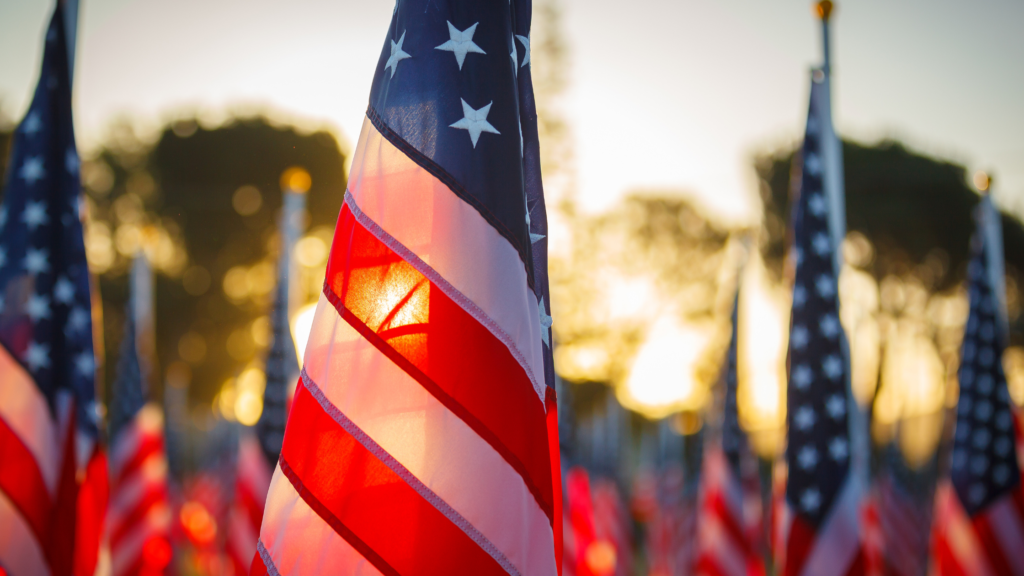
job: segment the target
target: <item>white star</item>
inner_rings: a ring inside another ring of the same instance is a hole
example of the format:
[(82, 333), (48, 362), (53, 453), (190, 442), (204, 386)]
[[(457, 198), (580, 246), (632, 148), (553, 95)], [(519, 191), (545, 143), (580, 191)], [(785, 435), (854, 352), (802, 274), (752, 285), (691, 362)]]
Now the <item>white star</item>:
[(801, 406), (794, 415), (794, 423), (799, 430), (808, 430), (815, 424), (816, 417), (813, 409), (808, 406)]
[(48, 216), (44, 202), (40, 201), (37, 202), (27, 201), (22, 216), (22, 220), (27, 226), (31, 232), (40, 225), (48, 222)]
[(820, 174), (822, 166), (820, 160), (818, 156), (810, 152), (807, 156), (804, 162), (804, 166), (808, 173), (815, 176)]
[(64, 276), (60, 276), (55, 283), (54, 288), (54, 297), (55, 301), (65, 305), (70, 304), (74, 301), (75, 291), (74, 285)]
[(971, 471), (976, 475), (981, 475), (987, 471), (989, 464), (988, 457), (982, 454), (978, 454), (971, 458), (970, 465)]
[(95, 374), (95, 361), (92, 353), (83, 352), (75, 357), (75, 365), (78, 373), (83, 376), (90, 376)]
[(991, 322), (985, 322), (980, 328), (979, 334), (982, 339), (987, 342), (992, 340), (994, 336), (994, 324)]
[(991, 441), (991, 433), (985, 428), (977, 428), (972, 435), (972, 442), (975, 448), (982, 449), (982, 450), (986, 449)]
[(835, 419), (838, 419), (845, 415), (846, 407), (846, 402), (843, 396), (837, 394), (830, 397), (826, 402), (826, 409), (831, 417)]
[(464, 114), (464, 118), (450, 125), (451, 128), (468, 130), (474, 149), (482, 132), (487, 132), (500, 135), (500, 132), (493, 127), (486, 119), (493, 102), (475, 111), (465, 100), (461, 100), (463, 110)]
[(516, 35), (516, 38), (524, 45), (525, 51), (525, 56), (520, 66), (524, 67), (530, 62), (531, 56), (530, 44), (532, 33), (528, 36)]
[(45, 172), (43, 160), (41, 156), (34, 156), (26, 159), (18, 175), (27, 182), (30, 186), (39, 180), (45, 177)]
[(986, 489), (983, 484), (977, 483), (970, 487), (968, 496), (970, 501), (975, 504), (980, 503), (985, 497), (986, 493)]
[(540, 240), (546, 237), (545, 235), (537, 234), (531, 232), (530, 234), (531, 240), (531, 244), (534, 244)]
[(824, 374), (831, 380), (837, 380), (842, 375), (843, 369), (842, 360), (836, 355), (831, 355), (826, 357), (822, 364)]
[(829, 298), (835, 294), (835, 286), (833, 280), (826, 274), (822, 274), (818, 279), (815, 284), (818, 294), (823, 298)]
[(397, 44), (391, 39), (391, 51), (390, 56), (386, 64), (385, 69), (391, 69), (391, 77), (393, 78), (397, 70), (397, 66), (400, 61), (404, 59), (411, 58), (410, 54), (403, 51), (402, 46), (404, 42), (405, 33), (404, 31)]
[(791, 345), (794, 349), (801, 350), (806, 346), (809, 340), (809, 333), (807, 329), (802, 326), (794, 326), (790, 338)]
[(31, 136), (39, 132), (42, 128), (42, 123), (39, 114), (33, 111), (26, 118), (22, 126), (22, 130), (24, 134)]
[(819, 193), (813, 193), (808, 200), (808, 206), (813, 214), (820, 217), (824, 215), (827, 207), (824, 197)]
[(819, 327), (823, 335), (830, 339), (834, 338), (838, 335), (840, 328), (840, 323), (834, 314), (830, 314), (825, 316), (819, 323)]
[(978, 361), (983, 368), (987, 368), (991, 366), (994, 360), (994, 353), (992, 349), (993, 348), (985, 347), (980, 350), (978, 357)]
[(981, 394), (988, 395), (990, 394), (994, 386), (994, 381), (991, 375), (987, 373), (983, 373), (976, 379), (978, 390)]
[(25, 353), (24, 360), (31, 371), (37, 371), (43, 368), (48, 368), (50, 365), (49, 346), (45, 344), (38, 344), (30, 340)]
[(996, 441), (994, 445), (994, 450), (997, 455), (1004, 457), (1010, 453), (1013, 447), (1012, 440), (1007, 436), (1001, 436)]
[(453, 52), (456, 58), (459, 69), (462, 68), (466, 55), (471, 52), (473, 53), (486, 54), (472, 39), (479, 22), (475, 23), (465, 30), (461, 31), (456, 28), (449, 20), (448, 22), (448, 28), (450, 36), (450, 40), (436, 47), (434, 49), (445, 51)]
[(516, 45), (513, 39), (512, 45), (512, 49), (510, 53), (511, 60), (512, 58), (514, 75), (517, 75), (519, 65), (518, 64), (518, 57)]
[(993, 412), (993, 408), (991, 402), (982, 399), (975, 408), (975, 418), (981, 421), (985, 421), (989, 419)]
[(996, 426), (1001, 430), (1005, 431), (1010, 429), (1012, 425), (1012, 416), (1009, 410), (1005, 409), (996, 415), (995, 422)]
[(836, 437), (829, 443), (829, 453), (832, 459), (837, 461), (841, 461), (846, 459), (848, 455), (848, 444), (845, 438), (841, 437)]
[(539, 303), (539, 316), (541, 331), (541, 336), (543, 343), (550, 348), (550, 339), (549, 330), (552, 324), (552, 317), (546, 313), (543, 296)]
[(42, 319), (50, 317), (50, 305), (49, 298), (43, 295), (33, 294), (28, 299), (25, 306), (25, 313), (31, 318), (33, 322), (37, 322)]
[(813, 487), (804, 492), (800, 500), (800, 504), (804, 511), (811, 513), (816, 512), (820, 505), (821, 499), (819, 491)]
[(828, 235), (824, 233), (817, 233), (812, 241), (814, 252), (821, 256), (822, 256), (828, 253), (831, 248), (830, 241)]
[(88, 312), (82, 308), (76, 307), (71, 310), (68, 316), (66, 328), (66, 334), (70, 336), (75, 334), (85, 329), (90, 318)]
[(78, 174), (80, 166), (80, 160), (77, 153), (74, 149), (68, 149), (65, 156), (65, 167), (69, 174), (74, 175)]
[(37, 249), (29, 248), (27, 252), (23, 263), (27, 271), (33, 274), (37, 274), (45, 272), (49, 270), (48, 251), (45, 249)]
[(811, 446), (806, 446), (801, 449), (797, 457), (800, 467), (805, 470), (814, 468), (818, 461), (818, 454), (815, 448)]
[(813, 374), (810, 368), (805, 365), (799, 365), (793, 369), (792, 380), (798, 390), (805, 390), (811, 383), (813, 379)]
[(1005, 485), (1011, 476), (1011, 472), (1009, 467), (1004, 464), (1000, 464), (994, 468), (993, 473), (993, 477), (1000, 486)]
[(803, 306), (806, 301), (807, 294), (806, 290), (803, 286), (798, 284), (794, 286), (793, 291), (793, 306), (798, 308)]

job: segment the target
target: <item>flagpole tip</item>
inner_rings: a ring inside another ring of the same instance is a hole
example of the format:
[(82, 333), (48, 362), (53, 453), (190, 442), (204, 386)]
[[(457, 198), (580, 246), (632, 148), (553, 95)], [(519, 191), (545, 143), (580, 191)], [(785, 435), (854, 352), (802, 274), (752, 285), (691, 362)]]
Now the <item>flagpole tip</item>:
[(826, 22), (828, 21), (833, 10), (834, 6), (833, 2), (830, 0), (822, 0), (815, 5), (815, 11), (817, 16), (822, 20)]
[(992, 179), (990, 175), (983, 171), (977, 171), (973, 177), (973, 182), (976, 188), (983, 194), (987, 194), (989, 191), (992, 183)]

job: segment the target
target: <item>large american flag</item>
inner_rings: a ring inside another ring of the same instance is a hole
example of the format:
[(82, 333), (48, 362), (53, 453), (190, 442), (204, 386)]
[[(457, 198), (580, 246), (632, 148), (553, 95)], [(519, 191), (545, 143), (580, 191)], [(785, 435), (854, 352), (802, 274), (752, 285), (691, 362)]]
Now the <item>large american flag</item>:
[(983, 557), (996, 573), (1024, 575), (1024, 498), (1021, 488), (1021, 476), (1016, 451), (1013, 411), (1001, 359), (1006, 345), (1005, 320), (999, 295), (1001, 275), (992, 271), (1002, 265), (991, 256), (1001, 254), (1001, 236), (988, 233), (997, 227), (999, 215), (989, 197), (984, 196), (978, 210), (979, 227), (972, 244), (972, 259), (968, 268), (970, 310), (962, 346), (958, 377), (960, 386), (951, 468), (952, 483), (984, 552)]
[[(104, 501), (105, 465), (97, 441), (97, 416), (89, 275), (79, 214), (80, 198), (79, 163), (73, 131), (68, 47), (62, 9), (58, 4), (46, 31), (41, 75), (28, 112), (16, 130), (0, 213), (0, 566), (10, 574), (65, 574), (95, 566)], [(82, 503), (89, 513), (77, 519), (83, 523), (77, 530), (79, 545), (75, 551), (78, 484), (75, 468), (80, 468), (86, 480), (83, 497), (101, 499)], [(76, 443), (81, 460), (76, 463)]]
[[(111, 572), (113, 576), (161, 573), (171, 560), (170, 528), (172, 519), (168, 493), (163, 414), (157, 404), (147, 403), (148, 388), (147, 383), (152, 358), (140, 357), (136, 299), (147, 297), (133, 288), (128, 307), (116, 375), (111, 394), (109, 429), (111, 442), (110, 479), (111, 495), (107, 529), (111, 561)], [(145, 266), (141, 258), (136, 260), (135, 267)]]
[(746, 437), (739, 423), (737, 400), (738, 375), (737, 366), (739, 294), (737, 290), (732, 317), (732, 328), (724, 378), (725, 389), (721, 433), (721, 444), (709, 451), (702, 468), (702, 482), (699, 517), (699, 553), (696, 573), (708, 576), (753, 576), (765, 574), (762, 551), (758, 545), (760, 529), (759, 515), (747, 512), (759, 509), (760, 500), (755, 494), (758, 490), (749, 491), (742, 465), (750, 456)]
[(344, 574), (556, 574), (560, 507), (557, 431), (546, 269), (546, 218), (540, 180), (536, 118), (530, 71), (530, 1), (404, 0), (397, 3), (377, 69), (328, 263), (325, 283), (305, 352), (304, 367), (291, 408), (280, 457), (268, 496), (253, 573), (314, 574), (324, 565)]
[(812, 93), (803, 150), (800, 194), (793, 215), (793, 251), (795, 271), (789, 344), (787, 479), (786, 500), (788, 512), (783, 536), (786, 542), (784, 572), (786, 576), (806, 575), (828, 576), (859, 572), (863, 563), (858, 526), (860, 492), (856, 478), (851, 472), (851, 449), (847, 385), (849, 371), (839, 316), (838, 288), (834, 241), (829, 222), (831, 206), (824, 189), (825, 169), (822, 141), (831, 133), (826, 129), (830, 124), (827, 99), (815, 96), (825, 85), (817, 81), (812, 83)]

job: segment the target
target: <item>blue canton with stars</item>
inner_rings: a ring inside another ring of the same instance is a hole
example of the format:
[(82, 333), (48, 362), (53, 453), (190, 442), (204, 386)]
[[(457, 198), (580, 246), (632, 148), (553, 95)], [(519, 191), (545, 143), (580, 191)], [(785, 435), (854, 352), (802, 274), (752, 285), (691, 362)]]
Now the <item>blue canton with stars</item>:
[[(999, 307), (986, 265), (989, 249), (984, 228), (980, 226), (972, 242), (972, 259), (968, 268), (970, 310), (963, 340), (958, 378), (960, 386), (952, 461), (952, 480), (956, 491), (968, 514), (973, 516), (998, 499), (1012, 492), (1021, 480), (1015, 451), (1013, 418), (1007, 384), (1001, 360), (1005, 344), (997, 315)], [(996, 211), (985, 204), (992, 201), (985, 197), (979, 209), (996, 216)]]
[(474, 0), (399, 0), (380, 56), (370, 96), (367, 116), (381, 134), (475, 209), (517, 250), (540, 304), (541, 337), (545, 353), (545, 381), (551, 390), (554, 386), (547, 266), (547, 223), (540, 169), (537, 116), (532, 83), (530, 42), (531, 0), (481, 2)]
[(90, 283), (79, 211), (80, 192), (79, 163), (73, 131), (68, 56), (62, 12), (59, 2), (47, 30), (41, 75), (29, 111), (14, 134), (12, 153), (0, 208), (0, 344), (27, 370), (53, 409), (58, 391), (71, 391), (76, 402), (78, 427), (88, 433), (95, 434), (95, 367), (92, 338)]
[[(788, 424), (787, 464), (788, 468), (787, 500), (799, 516), (816, 528), (826, 518), (848, 475), (849, 465), (849, 439), (846, 386), (848, 367), (842, 345), (837, 280), (833, 262), (833, 245), (829, 227), (828, 204), (823, 185), (822, 139), (824, 131), (823, 110), (818, 110), (819, 99), (812, 94), (803, 149), (800, 194), (793, 216), (795, 274), (789, 347)], [(812, 91), (822, 89), (822, 84), (812, 83)]]

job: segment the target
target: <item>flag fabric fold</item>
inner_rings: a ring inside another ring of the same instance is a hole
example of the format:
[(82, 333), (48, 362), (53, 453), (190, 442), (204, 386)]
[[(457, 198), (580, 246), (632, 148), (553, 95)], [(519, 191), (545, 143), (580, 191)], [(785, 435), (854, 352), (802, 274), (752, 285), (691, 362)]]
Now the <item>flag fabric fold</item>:
[[(0, 565), (10, 574), (69, 574), (87, 569), (96, 552), (75, 549), (76, 542), (97, 544), (104, 482), (96, 477), (103, 454), (97, 441), (97, 415), (89, 272), (86, 260), (80, 214), (79, 159), (74, 138), (68, 46), (62, 5), (58, 2), (46, 31), (41, 75), (28, 111), (15, 133), (0, 213), (0, 534)], [(87, 490), (79, 494), (79, 472), (91, 481)], [(95, 513), (77, 518), (79, 508)]]
[(378, 66), (329, 260), (324, 287), (309, 336), (304, 361), (266, 503), (252, 573), (311, 574), (325, 564), (350, 574), (477, 574), (552, 575), (557, 573), (556, 518), (561, 517), (554, 388), (546, 271), (546, 223), (540, 187), (536, 121), (529, 68), (530, 2), (501, 3), (409, 0), (397, 5)]

